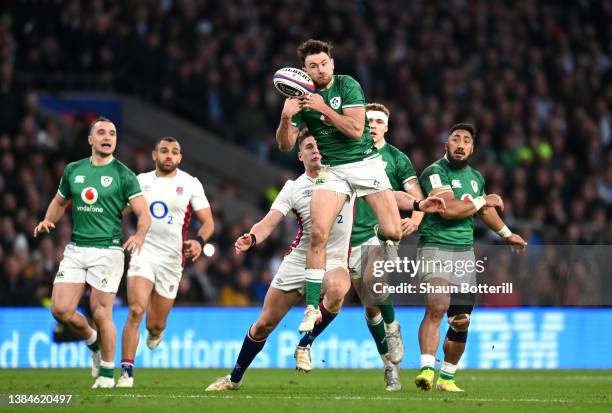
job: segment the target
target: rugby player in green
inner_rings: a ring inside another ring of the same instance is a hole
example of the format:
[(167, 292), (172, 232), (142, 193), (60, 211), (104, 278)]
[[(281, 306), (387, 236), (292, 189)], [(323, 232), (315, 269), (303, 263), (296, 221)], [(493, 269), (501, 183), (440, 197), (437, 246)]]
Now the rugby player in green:
[[(482, 175), (467, 164), (474, 150), (475, 128), (469, 124), (457, 124), (451, 128), (445, 145), (446, 155), (426, 168), (419, 179), (422, 189), (431, 196), (435, 195), (446, 200), (446, 209), (443, 213), (426, 215), (420, 229), (421, 236), (416, 258), (428, 263), (439, 262), (474, 262), (473, 242), (474, 215), (478, 215), (485, 225), (499, 234), (514, 250), (523, 250), (527, 244), (520, 236), (511, 232), (500, 217), (495, 208), (503, 209), (503, 202), (500, 196), (493, 194), (485, 195), (484, 188), (485, 183)], [(473, 295), (447, 293), (448, 286), (475, 282), (475, 272), (466, 270), (464, 274), (443, 270), (441, 266), (427, 264), (419, 274), (422, 282), (437, 290), (427, 294), (425, 314), (419, 329), (419, 343), (421, 351), (421, 371), (414, 381), (418, 388), (428, 391), (432, 388), (435, 376), (434, 364), (439, 342), (440, 322), (446, 312), (449, 326), (443, 345), (444, 359), (436, 386), (439, 391), (462, 392), (455, 382), (454, 375), (466, 344), (470, 315), (473, 309)]]
[(321, 41), (310, 39), (299, 46), (297, 51), (304, 70), (314, 81), (317, 92), (300, 99), (286, 99), (276, 134), (277, 142), (281, 151), (290, 151), (294, 146), (300, 129), (305, 125), (313, 133), (322, 156), (323, 169), (316, 181), (311, 203), (312, 236), (306, 262), (306, 309), (303, 322), (299, 326), (300, 332), (311, 332), (322, 316), (319, 306), (321, 284), (325, 271), (326, 247), (330, 231), (340, 210), (347, 200), (353, 196), (364, 197), (376, 217), (380, 227), (379, 233), (387, 258), (392, 258), (396, 254), (395, 243), (401, 239), (401, 225), (399, 211), (381, 158), (373, 144), (365, 114), (365, 100), (361, 85), (350, 76), (334, 75), (334, 62), (331, 55), (331, 45)]
[[(66, 165), (57, 193), (51, 202), (44, 218), (34, 229), (34, 236), (50, 231), (61, 218), (72, 199), (72, 242), (66, 246), (53, 286), (51, 312), (58, 321), (67, 326), (79, 337), (83, 339), (92, 351), (92, 376), (96, 379), (93, 388), (114, 388), (114, 359), (116, 343), (116, 330), (112, 318), (112, 307), (124, 270), (124, 248), (137, 254), (142, 246), (151, 221), (147, 206), (135, 174), (123, 164), (113, 157), (117, 141), (115, 125), (108, 118), (98, 118), (91, 125), (88, 139), (92, 149), (92, 156)], [(122, 211), (128, 202), (138, 219), (137, 232), (122, 244)], [(91, 285), (90, 308), (97, 330), (92, 329), (85, 318), (76, 311), (79, 302), (84, 293), (86, 284)]]

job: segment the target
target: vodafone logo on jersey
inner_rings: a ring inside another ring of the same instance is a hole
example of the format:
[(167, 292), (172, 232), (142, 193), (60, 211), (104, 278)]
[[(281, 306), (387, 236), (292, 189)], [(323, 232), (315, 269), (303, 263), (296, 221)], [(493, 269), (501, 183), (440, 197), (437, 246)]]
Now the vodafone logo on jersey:
[(98, 199), (98, 193), (96, 189), (92, 187), (87, 187), (82, 190), (81, 194), (81, 198), (86, 204), (91, 205), (95, 203)]

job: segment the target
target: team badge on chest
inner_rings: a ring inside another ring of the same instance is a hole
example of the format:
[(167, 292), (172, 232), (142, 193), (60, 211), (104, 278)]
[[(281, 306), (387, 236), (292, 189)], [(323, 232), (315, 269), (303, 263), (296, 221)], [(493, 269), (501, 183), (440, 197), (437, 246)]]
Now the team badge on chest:
[(177, 186), (176, 189), (176, 194), (178, 195), (182, 195), (183, 193), (183, 187), (181, 186)]
[(477, 181), (473, 180), (471, 180), (471, 186), (473, 190), (473, 191), (477, 193), (478, 191), (478, 185)]
[(341, 98), (339, 97), (332, 97), (334, 98), (330, 99), (330, 106), (334, 109), (336, 110), (340, 108), (341, 102)]
[(102, 176), (100, 181), (102, 186), (105, 187), (106, 187), (110, 186), (113, 180), (113, 177), (107, 176)]

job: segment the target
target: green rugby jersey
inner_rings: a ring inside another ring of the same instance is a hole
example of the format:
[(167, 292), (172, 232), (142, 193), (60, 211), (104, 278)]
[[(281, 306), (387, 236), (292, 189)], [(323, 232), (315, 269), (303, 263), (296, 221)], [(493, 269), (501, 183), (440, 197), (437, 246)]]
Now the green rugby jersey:
[[(481, 174), (469, 165), (461, 169), (451, 169), (446, 156), (427, 167), (419, 178), (420, 184), (425, 194), (429, 194), (434, 190), (444, 188), (452, 189), (455, 199), (466, 201), (485, 194), (484, 189), (484, 180)], [(473, 234), (474, 229), (473, 216), (458, 220), (448, 220), (443, 218), (438, 214), (425, 214), (420, 229), (421, 238), (418, 245), (432, 245), (456, 247), (471, 247), (474, 241)]]
[(66, 199), (72, 199), (72, 217), (73, 225), (72, 242), (78, 246), (105, 248), (113, 247), (122, 248), (122, 211), (130, 199), (141, 195), (141, 189), (135, 174), (126, 166), (114, 158), (107, 164), (102, 166), (93, 165), (90, 157), (66, 165), (58, 190), (59, 195)]
[[(304, 109), (292, 117), (292, 125), (300, 129), (304, 123), (316, 139), (318, 148), (322, 156), (322, 164), (334, 166), (361, 161), (376, 154), (376, 149), (373, 144), (367, 119), (364, 114), (364, 132), (359, 140), (352, 139), (344, 135), (329, 123), (324, 122), (322, 113), (308, 109)], [(315, 92), (323, 97), (324, 102), (339, 114), (343, 114), (343, 109), (354, 107), (365, 107), (365, 98), (360, 84), (350, 76), (344, 75), (334, 75), (331, 87)]]
[[(404, 191), (404, 183), (416, 178), (416, 173), (410, 160), (405, 154), (395, 147), (387, 143), (378, 150), (386, 165), (385, 170), (391, 184), (392, 189), (396, 191)], [(352, 247), (356, 247), (362, 244), (374, 236), (374, 227), (377, 223), (376, 218), (372, 211), (363, 198), (357, 198), (355, 205), (354, 221), (351, 238), (351, 243)]]

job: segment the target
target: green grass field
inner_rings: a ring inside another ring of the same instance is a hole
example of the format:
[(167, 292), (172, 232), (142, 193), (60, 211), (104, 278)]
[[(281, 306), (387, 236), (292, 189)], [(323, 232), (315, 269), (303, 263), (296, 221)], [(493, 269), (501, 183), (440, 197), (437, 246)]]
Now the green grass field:
[[(557, 371), (532, 370), (514, 371), (500, 370), (482, 371), (468, 370), (459, 372), (458, 383), (467, 391), (463, 394), (450, 394), (433, 391), (423, 392), (416, 389), (413, 382), (416, 371), (408, 370), (402, 371), (403, 390), (395, 393), (384, 392), (381, 370), (351, 370), (319, 369), (307, 374), (281, 369), (252, 369), (247, 372), (242, 388), (237, 391), (221, 393), (206, 393), (203, 388), (215, 378), (228, 373), (228, 370), (208, 369), (141, 369), (136, 371), (136, 383), (134, 389), (90, 389), (92, 382), (89, 369), (5, 369), (0, 372), (0, 393), (70, 393), (76, 396), (76, 406), (60, 408), (70, 411), (97, 412), (123, 411), (127, 413), (144, 412), (222, 412), (231, 413), (288, 411), (292, 413), (305, 412), (395, 412), (406, 411), (422, 413), (447, 411), (452, 413), (465, 412), (566, 412), (612, 412), (612, 371), (563, 370)], [(7, 407), (4, 395), (2, 411), (42, 411), (35, 407)]]

